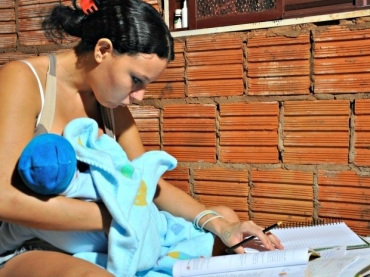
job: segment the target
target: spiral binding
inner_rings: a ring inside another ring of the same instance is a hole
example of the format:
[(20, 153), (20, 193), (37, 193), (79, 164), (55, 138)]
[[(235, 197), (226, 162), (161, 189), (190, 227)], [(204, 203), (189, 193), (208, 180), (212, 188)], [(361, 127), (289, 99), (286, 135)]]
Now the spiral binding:
[(330, 225), (338, 224), (344, 222), (342, 218), (329, 218), (325, 219), (321, 219), (313, 220), (302, 222), (286, 222), (276, 228), (280, 229), (299, 228), (309, 227), (311, 226)]

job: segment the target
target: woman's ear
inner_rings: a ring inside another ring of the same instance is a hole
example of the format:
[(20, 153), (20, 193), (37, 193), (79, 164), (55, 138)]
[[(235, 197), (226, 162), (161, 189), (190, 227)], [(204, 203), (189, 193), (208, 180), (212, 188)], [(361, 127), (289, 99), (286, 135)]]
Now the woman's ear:
[(113, 53), (113, 46), (111, 40), (104, 38), (101, 39), (100, 38), (96, 45), (94, 51), (94, 56), (97, 63), (101, 63), (103, 59), (107, 57)]

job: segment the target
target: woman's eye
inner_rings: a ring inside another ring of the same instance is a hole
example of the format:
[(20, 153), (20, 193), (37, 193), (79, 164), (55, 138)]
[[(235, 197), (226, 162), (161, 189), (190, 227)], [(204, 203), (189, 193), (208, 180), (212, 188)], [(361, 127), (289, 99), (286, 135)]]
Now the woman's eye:
[(135, 84), (139, 84), (143, 82), (139, 79), (135, 77), (132, 77), (132, 79)]

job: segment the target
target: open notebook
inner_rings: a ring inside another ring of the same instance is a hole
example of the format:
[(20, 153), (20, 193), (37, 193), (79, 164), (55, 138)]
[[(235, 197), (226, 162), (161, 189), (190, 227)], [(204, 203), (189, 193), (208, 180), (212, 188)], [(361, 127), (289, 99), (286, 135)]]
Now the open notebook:
[(285, 249), (294, 249), (304, 247), (309, 247), (315, 250), (320, 250), (320, 249), (338, 246), (347, 246), (347, 249), (363, 247), (369, 247), (370, 245), (366, 240), (364, 240), (354, 232), (343, 222), (339, 222), (337, 223), (331, 223), (308, 226), (298, 226), (278, 228), (270, 231), (280, 239), (283, 244)]

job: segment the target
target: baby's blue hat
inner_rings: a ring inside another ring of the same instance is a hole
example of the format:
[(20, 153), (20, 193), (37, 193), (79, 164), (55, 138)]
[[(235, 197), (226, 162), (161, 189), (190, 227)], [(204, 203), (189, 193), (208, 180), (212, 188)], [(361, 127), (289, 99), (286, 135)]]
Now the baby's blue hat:
[(37, 136), (30, 141), (23, 151), (19, 160), (18, 169), (20, 175), (25, 184), (31, 189), (36, 192), (44, 195), (59, 194), (65, 191), (71, 182), (77, 169), (77, 161), (75, 152), (69, 141), (62, 136), (54, 134), (46, 133)]

